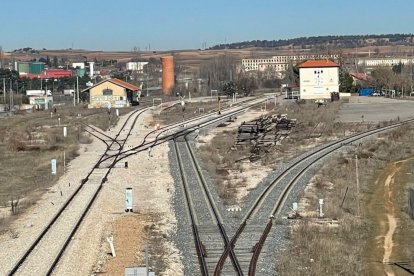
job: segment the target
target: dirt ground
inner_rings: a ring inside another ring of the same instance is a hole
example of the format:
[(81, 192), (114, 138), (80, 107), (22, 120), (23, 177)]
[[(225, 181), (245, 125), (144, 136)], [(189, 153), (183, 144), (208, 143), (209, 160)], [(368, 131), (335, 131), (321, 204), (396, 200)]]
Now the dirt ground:
[[(273, 102), (250, 110), (246, 113), (238, 116), (235, 121), (224, 127), (218, 127), (199, 137), (198, 144), (203, 160), (211, 176), (214, 180), (219, 194), (227, 205), (238, 205), (251, 190), (255, 189), (259, 182), (272, 170), (279, 165), (321, 143), (334, 139), (338, 133), (342, 134), (345, 130), (350, 131), (357, 131), (357, 126), (353, 125), (332, 124), (340, 104), (334, 103), (323, 109), (318, 109), (316, 105), (310, 103), (301, 105), (288, 101), (281, 101), (275, 106)], [(251, 154), (251, 143), (235, 147), (235, 139), (237, 135), (238, 128), (242, 122), (247, 122), (262, 116), (267, 116), (286, 113), (289, 119), (297, 119), (298, 123), (290, 132), (286, 138), (265, 149), (266, 153), (262, 153), (260, 159), (252, 163), (248, 159)], [(321, 121), (322, 128), (318, 131), (318, 125), (308, 120)]]
[[(413, 158), (407, 159), (392, 163), (385, 168), (383, 172), (379, 175), (375, 182), (377, 188), (373, 194), (367, 207), (368, 215), (372, 220), (371, 222), (375, 230), (375, 234), (368, 242), (365, 254), (365, 258), (369, 260), (368, 265), (368, 271), (374, 275), (385, 275), (389, 276), (394, 275), (409, 275), (399, 267), (389, 264), (395, 262), (412, 262), (413, 256), (413, 251), (407, 253), (407, 248), (414, 248), (414, 243), (412, 239), (413, 233), (412, 228), (413, 222), (409, 219), (405, 209), (406, 209), (408, 181), (413, 181), (407, 178), (412, 175), (414, 167), (414, 162)], [(411, 227), (405, 227), (408, 223)]]
[[(115, 248), (116, 258), (112, 256), (108, 242), (108, 257), (106, 262), (100, 271), (100, 274), (109, 275), (123, 275), (125, 267), (131, 266), (135, 264), (140, 266), (142, 260), (138, 260), (139, 255), (137, 253), (144, 251), (145, 241), (143, 238), (145, 235), (145, 223), (142, 222), (146, 220), (146, 214), (130, 213), (121, 217), (113, 222), (110, 227), (113, 234), (113, 241)], [(131, 254), (131, 252), (137, 252), (135, 254)]]
[[(231, 202), (236, 207), (247, 194), (248, 194), (249, 190), (253, 189), (257, 186), (261, 179), (263, 179), (271, 169), (269, 166), (258, 166), (257, 164), (247, 163), (243, 163), (241, 169), (233, 172), (229, 171), (229, 176), (227, 180), (234, 189), (233, 199)], [(224, 127), (217, 128), (210, 131), (206, 134), (199, 137), (197, 141), (197, 146), (198, 148), (202, 147), (206, 145), (211, 145), (213, 138), (220, 133), (228, 131), (232, 131), (236, 130), (239, 126), (241, 122), (245, 121), (249, 121), (259, 117), (264, 114), (261, 112), (255, 112), (251, 111), (249, 112), (238, 116), (235, 122), (233, 122), (228, 125)]]
[[(142, 152), (128, 159), (130, 172), (128, 177), (121, 171), (112, 172), (110, 179), (118, 180), (114, 184), (124, 178), (134, 189), (133, 195), (134, 199), (134, 213), (129, 213), (112, 217), (113, 221), (105, 227), (104, 236), (113, 236), (116, 253), (115, 258), (108, 254), (110, 251), (109, 244), (102, 240), (99, 260), (94, 269), (96, 274), (113, 275), (123, 275), (125, 267), (142, 267), (145, 263), (144, 247), (148, 244), (149, 266), (159, 275), (180, 275), (182, 270), (179, 252), (168, 239), (170, 234), (175, 231), (176, 220), (171, 207), (171, 199), (174, 189), (173, 181), (170, 176), (167, 154), (169, 150), (168, 145), (164, 144), (154, 148), (149, 159), (147, 152)], [(130, 145), (139, 143), (146, 131), (152, 130), (148, 127), (153, 121), (152, 115), (148, 114), (132, 136)], [(147, 172), (151, 172), (151, 177)]]

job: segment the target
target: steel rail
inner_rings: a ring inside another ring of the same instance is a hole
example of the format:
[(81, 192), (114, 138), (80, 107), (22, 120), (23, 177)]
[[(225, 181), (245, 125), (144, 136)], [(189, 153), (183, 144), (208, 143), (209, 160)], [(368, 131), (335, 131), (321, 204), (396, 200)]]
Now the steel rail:
[(192, 231), (194, 238), (195, 246), (200, 266), (201, 275), (205, 276), (209, 275), (208, 272), (207, 263), (205, 259), (205, 254), (202, 242), (199, 233), (196, 220), (194, 207), (192, 203), (191, 196), (188, 190), (188, 185), (186, 177), (184, 171), (183, 163), (179, 151), (175, 138), (173, 141), (176, 155), (178, 163), (180, 169), (180, 173), (182, 181), (182, 186), (186, 201), (187, 206), (189, 213), (191, 223)]
[[(96, 138), (104, 143), (107, 147), (107, 148), (109, 147), (109, 143), (104, 139), (100, 137), (96, 134), (91, 131), (84, 128), (83, 130), (85, 131)], [(92, 129), (102, 135), (104, 134), (98, 131), (93, 128), (90, 129)], [(111, 138), (110, 137), (110, 141), (112, 141), (115, 139)], [(85, 124), (85, 126), (91, 127), (89, 126)]]
[[(237, 275), (242, 276), (243, 274), (240, 264), (238, 260), (232, 247), (227, 234), (221, 217), (210, 192), (208, 188), (200, 167), (195, 157), (195, 155), (189, 143), (187, 138), (188, 134), (183, 137), (184, 138), (186, 145), (191, 157), (192, 162), (196, 170), (204, 191), (207, 196), (208, 202), (212, 210), (222, 237), (223, 239), (225, 248), (228, 248), (230, 255), (231, 261)], [(219, 274), (213, 273), (217, 276)]]
[[(304, 167), (300, 169), (285, 187), (277, 200), (273, 209), (270, 215), (270, 218), (258, 242), (255, 247), (249, 266), (249, 276), (254, 276), (256, 271), (257, 263), (260, 254), (267, 237), (273, 225), (273, 220), (281, 211), (292, 189), (300, 178), (313, 166), (318, 162), (327, 156), (335, 152), (344, 146), (367, 137), (399, 127), (403, 125), (413, 123), (414, 119), (410, 119), (405, 121), (381, 128), (373, 130), (369, 130), (340, 140), (329, 146), (323, 148), (311, 154), (317, 158)], [(303, 162), (308, 161), (311, 156), (307, 156), (306, 158), (298, 161), (289, 168), (289, 171), (294, 168), (299, 166)]]
[[(84, 184), (88, 181), (89, 177), (93, 172), (96, 168), (96, 164), (89, 172), (86, 178), (82, 179), (80, 184), (77, 188), (65, 202), (55, 215), (53, 216), (51, 220), (37, 237), (33, 243), (29, 247), (23, 255), (8, 273), (8, 275), (14, 275), (18, 271), (20, 267), (26, 260), (29, 255), (34, 251), (35, 247), (39, 244), (42, 239), (55, 223), (77, 195), (84, 186)], [(53, 263), (52, 267), (49, 270), (48, 276), (52, 272), (54, 268), (74, 234), (94, 201), (101, 188), (100, 186), (97, 192), (87, 206), (81, 217), (76, 225), (72, 231), (70, 237), (66, 241), (63, 248), (59, 251), (58, 257)], [(129, 120), (134, 114), (142, 110), (137, 110), (130, 114), (125, 122), (116, 136), (116, 138), (112, 141), (111, 145), (114, 144)], [(98, 165), (102, 159), (110, 148), (110, 145), (105, 151), (97, 163)], [(138, 116), (142, 113), (141, 112)]]
[[(267, 196), (272, 190), (279, 181), (283, 178), (291, 171), (302, 162), (307, 161), (311, 158), (332, 147), (334, 147), (333, 151), (334, 151), (354, 141), (359, 140), (368, 136), (378, 134), (376, 133), (382, 132), (407, 124), (413, 123), (414, 119), (410, 119), (404, 121), (380, 128), (359, 133), (352, 135), (331, 143), (320, 149), (310, 154), (302, 159), (295, 162), (288, 167), (275, 179), (267, 186), (257, 198), (243, 219), (236, 232), (232, 238), (232, 246), (234, 246), (237, 241), (239, 237), (243, 232), (248, 220), (256, 213)], [(220, 272), (228, 255), (228, 251), (224, 251), (217, 265), (218, 272)], [(261, 251), (260, 243), (255, 249)], [(253, 274), (249, 273), (249, 275), (255, 275)], [(349, 141), (345, 143), (348, 139)], [(262, 238), (259, 240), (263, 240)]]
[[(128, 154), (128, 152), (133, 152), (133, 154), (142, 147), (147, 146), (152, 144), (157, 145), (153, 142), (159, 140), (159, 137), (164, 133), (170, 130), (178, 127), (184, 124), (188, 124), (194, 121), (196, 121), (204, 118), (208, 118), (217, 114), (210, 113), (206, 113), (208, 114), (204, 114), (194, 117), (183, 122), (176, 123), (164, 126), (157, 130), (153, 130), (146, 134), (144, 137), (143, 141), (138, 145), (133, 148), (126, 151), (122, 152), (122, 154)], [(156, 136), (154, 141), (152, 141), (146, 142), (150, 135), (152, 135), (157, 132), (159, 133)], [(239, 106), (244, 105), (249, 102), (249, 101), (245, 101), (234, 105), (232, 106)], [(222, 112), (228, 111), (232, 109), (234, 109), (234, 107), (227, 107), (229, 108), (222, 109)], [(169, 134), (168, 137), (169, 137), (168, 141), (174, 138), (176, 134)], [(258, 103), (251, 105), (250, 107), (254, 106), (263, 102), (263, 101), (270, 100), (267, 98), (262, 101)], [(254, 101), (260, 99), (261, 97), (250, 100), (250, 101)], [(229, 117), (228, 115), (224, 115), (223, 118), (225, 118)], [(185, 129), (180, 131), (181, 132), (185, 131)], [(109, 159), (110, 157), (111, 156), (106, 157)], [(242, 107), (245, 108), (247, 107)]]
[(174, 133), (165, 135), (166, 136), (159, 137), (158, 135), (156, 140), (147, 142), (145, 143), (141, 143), (140, 145), (128, 150), (121, 153), (122, 157), (117, 160), (119, 161), (130, 156), (142, 151), (146, 150), (151, 147), (170, 141), (177, 137), (185, 135), (189, 133), (193, 132), (198, 129), (203, 128), (222, 121), (230, 117), (238, 114), (244, 112), (250, 108), (265, 101), (269, 99), (265, 99), (260, 102), (245, 106), (239, 108), (226, 114), (222, 114), (218, 117), (213, 118), (210, 120), (207, 119), (215, 114), (210, 114), (205, 121), (199, 123), (199, 124), (184, 128)]
[[(60, 260), (63, 255), (73, 236), (77, 231), (80, 225), (88, 212), (95, 201), (103, 186), (106, 181), (109, 174), (114, 166), (117, 156), (112, 164), (108, 169), (105, 175), (102, 179), (100, 184), (97, 190), (82, 213), (80, 218), (68, 237), (67, 238), (63, 246), (54, 260), (52, 265), (48, 271), (47, 275), (51, 275), (54, 269)], [(129, 121), (135, 113), (137, 113), (131, 127), (130, 127), (126, 137), (123, 142), (119, 150), (120, 153), (126, 143), (128, 138), (131, 134), (132, 129), (135, 125), (138, 118), (142, 113), (146, 111), (145, 109), (137, 110), (130, 114), (125, 122), (116, 136), (115, 142)]]

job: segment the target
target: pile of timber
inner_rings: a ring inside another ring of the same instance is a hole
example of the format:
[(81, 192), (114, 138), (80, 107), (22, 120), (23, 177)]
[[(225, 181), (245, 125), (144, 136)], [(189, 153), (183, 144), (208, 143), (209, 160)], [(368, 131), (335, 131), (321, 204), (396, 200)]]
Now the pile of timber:
[(236, 138), (236, 145), (239, 145), (249, 143), (253, 141), (260, 143), (266, 143), (278, 141), (281, 136), (285, 136), (289, 134), (290, 129), (296, 125), (296, 119), (288, 119), (286, 114), (279, 115), (267, 116), (261, 117), (252, 121), (246, 122), (241, 123), (238, 129), (238, 134)]
[(238, 130), (238, 134), (235, 141), (236, 146), (248, 144), (252, 145), (251, 151), (252, 155), (250, 159), (251, 161), (260, 158), (260, 156), (268, 152), (267, 146), (268, 147), (282, 141), (285, 138), (289, 135), (290, 131), (296, 124), (296, 119), (288, 119), (286, 114), (279, 115), (267, 116), (261, 117), (252, 121), (241, 123)]
[(296, 125), (296, 119), (288, 119), (286, 114), (282, 114), (284, 115), (277, 115), (274, 120), (276, 121), (276, 129), (278, 129), (289, 130)]

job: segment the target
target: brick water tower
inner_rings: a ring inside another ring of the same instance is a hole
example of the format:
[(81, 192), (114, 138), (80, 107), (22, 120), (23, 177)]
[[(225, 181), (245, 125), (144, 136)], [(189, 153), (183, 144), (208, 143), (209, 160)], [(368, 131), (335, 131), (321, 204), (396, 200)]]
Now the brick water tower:
[(173, 56), (168, 56), (164, 57), (161, 57), (162, 67), (162, 91), (164, 95), (170, 95), (172, 90), (174, 86), (174, 63)]

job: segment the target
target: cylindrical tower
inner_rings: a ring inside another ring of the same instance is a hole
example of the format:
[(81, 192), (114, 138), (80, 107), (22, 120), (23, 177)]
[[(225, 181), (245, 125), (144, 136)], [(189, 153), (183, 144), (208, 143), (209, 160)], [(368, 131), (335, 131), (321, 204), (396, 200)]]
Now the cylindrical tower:
[(170, 95), (172, 90), (174, 86), (174, 65), (173, 56), (167, 56), (161, 58), (162, 66), (162, 90), (164, 95)]

